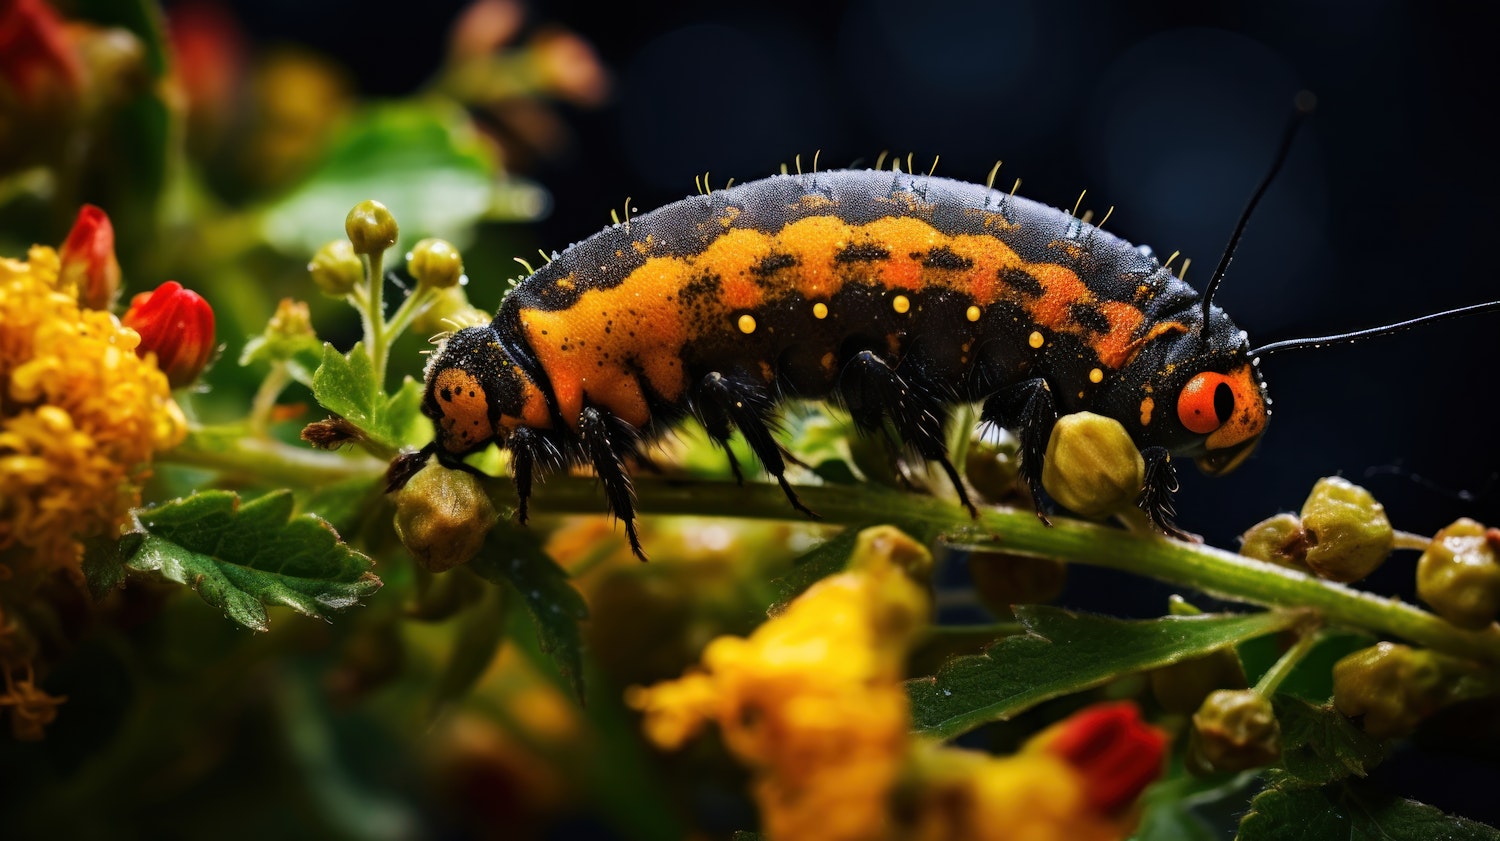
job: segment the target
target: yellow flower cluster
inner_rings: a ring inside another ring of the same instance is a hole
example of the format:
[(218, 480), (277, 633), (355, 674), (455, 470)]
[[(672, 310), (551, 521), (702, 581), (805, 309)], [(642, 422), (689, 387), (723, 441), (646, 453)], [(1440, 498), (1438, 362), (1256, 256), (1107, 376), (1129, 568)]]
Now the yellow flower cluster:
[[(1084, 724), (1109, 747), (1119, 746), (1142, 760), (1119, 763), (1115, 754), (1103, 773), (1060, 748), (1052, 731), (1037, 736), (1018, 756), (1001, 758), (937, 745), (909, 736), (909, 711), (902, 666), (909, 644), (930, 613), (926, 591), (916, 584), (931, 568), (926, 550), (888, 526), (863, 532), (849, 571), (815, 584), (747, 638), (720, 637), (704, 650), (701, 668), (669, 682), (628, 690), (626, 702), (644, 713), (645, 734), (658, 746), (675, 750), (713, 722), (736, 758), (751, 768), (764, 834), (774, 840), (880, 841), (891, 839), (1002, 841), (1106, 841), (1130, 834), (1129, 803), (1160, 766), (1160, 744), (1153, 755), (1139, 753), (1117, 734), (1146, 730), (1130, 711), (1126, 722), (1107, 733), (1091, 720)], [(1125, 791), (1123, 808), (1098, 796), (1115, 790)]]
[(17, 574), (77, 568), (82, 552), (80, 538), (114, 533), (139, 497), (138, 482), (155, 452), (178, 444), (186, 434), (185, 418), (170, 394), (166, 377), (155, 365), (136, 356), (139, 335), (107, 312), (80, 308), (76, 291), (59, 281), (59, 257), (51, 247), (33, 247), (25, 262), (0, 257), (0, 568), (0, 573)]

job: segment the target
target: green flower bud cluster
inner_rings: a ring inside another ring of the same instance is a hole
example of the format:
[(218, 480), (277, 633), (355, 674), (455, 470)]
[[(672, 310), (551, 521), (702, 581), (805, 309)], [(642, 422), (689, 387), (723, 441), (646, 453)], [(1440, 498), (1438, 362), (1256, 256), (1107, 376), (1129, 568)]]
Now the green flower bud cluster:
[(339, 298), (347, 296), (365, 279), (364, 266), (348, 240), (335, 240), (326, 244), (317, 252), (307, 267), (313, 281), (323, 293), (331, 297)]
[(1377, 569), (1394, 548), (1395, 534), (1382, 505), (1365, 489), (1339, 477), (1328, 477), (1318, 481), (1301, 510), (1300, 517), (1288, 514), (1277, 515), (1254, 526), (1242, 537), (1241, 554), (1261, 560), (1308, 571), (1325, 579), (1348, 583), (1364, 578)]
[(1194, 773), (1237, 772), (1268, 765), (1281, 756), (1281, 730), (1270, 699), (1252, 689), (1216, 691), (1207, 696), (1192, 719), (1193, 725), (1186, 762)]
[(433, 573), (443, 572), (468, 562), (478, 553), (488, 532), (498, 518), (492, 503), (475, 477), (468, 472), (446, 468), (434, 462), (417, 473), (396, 496), (395, 528), (400, 539), (422, 567)]
[(1050, 436), (1043, 464), (1042, 483), (1045, 490), (1058, 503), (1081, 516), (1099, 518), (1133, 507), (1144, 480), (1144, 462), (1139, 451), (1123, 426), (1116, 420), (1089, 412), (1081, 412), (1059, 418)]
[(418, 242), (407, 256), (408, 271), (420, 286), (442, 289), (458, 286), (463, 280), (463, 264), (461, 256), (457, 249), (445, 240), (428, 238)]
[(1438, 614), (1456, 626), (1472, 630), (1480, 630), (1492, 624), (1500, 613), (1500, 529), (1489, 529), (1474, 520), (1462, 518), (1437, 533), (1419, 561), (1417, 571), (1417, 588), (1419, 596)]

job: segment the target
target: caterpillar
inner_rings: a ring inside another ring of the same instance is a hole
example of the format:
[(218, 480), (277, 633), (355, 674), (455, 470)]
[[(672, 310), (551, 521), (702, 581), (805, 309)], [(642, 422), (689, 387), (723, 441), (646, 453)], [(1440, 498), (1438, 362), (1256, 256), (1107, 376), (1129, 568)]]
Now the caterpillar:
[(1270, 401), (1257, 363), (1268, 352), (1347, 341), (1490, 307), (1479, 305), (1365, 331), (1251, 348), (1246, 335), (1211, 298), (1250, 211), (1284, 158), (1293, 132), (1289, 128), (1276, 163), (1254, 196), (1206, 293), (1201, 296), (1149, 252), (1061, 210), (982, 185), (891, 170), (846, 170), (778, 175), (672, 203), (579, 241), (518, 284), (503, 300), (491, 324), (462, 329), (445, 339), (428, 364), (422, 410), (435, 423), (435, 441), (392, 462), (388, 484), (397, 489), (434, 454), (448, 468), (493, 441), (508, 450), (523, 523), (536, 474), (575, 465), (592, 466), (635, 554), (644, 560), (626, 460), (646, 442), (691, 414), (728, 455), (736, 479), (744, 479), (727, 443), (736, 428), (795, 509), (814, 516), (785, 478), (787, 461), (773, 434), (773, 411), (788, 397), (838, 401), (866, 431), (889, 424), (916, 456), (942, 467), (970, 513), (974, 507), (946, 451), (943, 427), (957, 404), (980, 403), (982, 420), (1017, 432), (1022, 474), (1045, 521), (1041, 466), (1052, 425), (1061, 414), (1089, 411), (1115, 418), (1125, 427), (1147, 466), (1139, 504), (1159, 530), (1177, 535), (1171, 499), (1178, 486), (1172, 456), (1191, 458), (1211, 476), (1234, 470), (1256, 446), (1270, 417)]

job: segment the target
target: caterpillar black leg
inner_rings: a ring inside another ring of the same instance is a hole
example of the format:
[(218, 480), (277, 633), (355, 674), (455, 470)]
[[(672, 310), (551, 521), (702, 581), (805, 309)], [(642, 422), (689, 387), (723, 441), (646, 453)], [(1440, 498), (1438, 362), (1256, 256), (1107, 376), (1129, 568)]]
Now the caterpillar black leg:
[(988, 399), (983, 406), (981, 419), (1018, 432), (1021, 453), (1020, 474), (1031, 492), (1039, 519), (1044, 523), (1050, 525), (1044, 510), (1046, 496), (1041, 485), (1042, 465), (1051, 431), (1057, 420), (1056, 405), (1047, 382), (1040, 378), (1034, 378), (1004, 389)]
[(630, 480), (624, 469), (622, 454), (634, 445), (628, 432), (620, 429), (611, 430), (611, 425), (619, 425), (615, 418), (606, 412), (591, 407), (583, 410), (580, 427), (584, 452), (605, 489), (607, 502), (611, 511), (624, 525), (632, 552), (642, 561), (647, 560), (642, 548), (636, 528), (633, 493)]
[(940, 402), (929, 397), (929, 390), (917, 382), (903, 377), (875, 352), (867, 350), (856, 354), (844, 368), (840, 379), (839, 390), (856, 423), (867, 429), (880, 429), (885, 415), (890, 417), (898, 434), (926, 460), (938, 463), (946, 473), (962, 504), (974, 518), (978, 514), (956, 469), (947, 456), (944, 427), (949, 412)]
[(1136, 505), (1143, 510), (1154, 527), (1167, 535), (1192, 542), (1201, 542), (1201, 537), (1182, 530), (1174, 524), (1175, 512), (1172, 496), (1179, 488), (1176, 472), (1166, 447), (1146, 447), (1141, 453), (1145, 466), (1143, 486)]
[[(729, 443), (732, 437), (732, 422), (717, 399), (693, 401), (697, 416), (712, 441), (724, 451), (737, 484), (743, 486), (745, 477)], [(711, 373), (710, 377), (719, 375)]]
[[(700, 417), (704, 418), (706, 423), (716, 416), (725, 418), (741, 431), (750, 447), (765, 468), (777, 481), (791, 505), (806, 515), (816, 519), (821, 517), (803, 503), (785, 477), (786, 464), (764, 416), (771, 401), (754, 386), (745, 384), (713, 372), (702, 378), (696, 390), (696, 394)], [(708, 426), (710, 434), (714, 435), (714, 429)]]

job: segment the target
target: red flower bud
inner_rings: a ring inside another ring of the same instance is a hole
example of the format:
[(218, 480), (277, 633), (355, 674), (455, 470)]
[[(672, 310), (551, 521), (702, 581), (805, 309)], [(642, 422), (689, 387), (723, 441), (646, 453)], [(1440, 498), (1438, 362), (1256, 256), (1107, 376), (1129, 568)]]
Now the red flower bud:
[(209, 304), (198, 294), (184, 288), (175, 281), (168, 281), (153, 291), (136, 295), (122, 319), (123, 323), (140, 333), (142, 341), (137, 350), (138, 355), (155, 354), (158, 367), (166, 374), (172, 387), (177, 388), (193, 382), (206, 366), (214, 350), (214, 314)]
[(1053, 728), (1043, 737), (1045, 749), (1067, 762), (1086, 780), (1086, 795), (1091, 805), (1103, 814), (1115, 813), (1129, 806), (1162, 772), (1167, 736), (1161, 731), (1142, 722), (1135, 706), (1127, 702), (1096, 705), (1077, 713)]
[(82, 306), (89, 309), (106, 310), (112, 306), (119, 291), (121, 272), (114, 248), (114, 234), (111, 222), (104, 210), (92, 205), (83, 205), (80, 210), (74, 226), (61, 249), (61, 276), (64, 283), (75, 288)]

